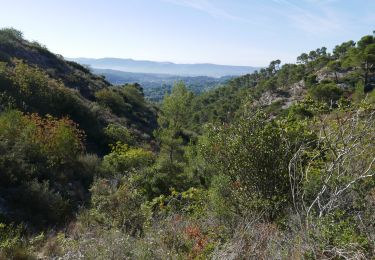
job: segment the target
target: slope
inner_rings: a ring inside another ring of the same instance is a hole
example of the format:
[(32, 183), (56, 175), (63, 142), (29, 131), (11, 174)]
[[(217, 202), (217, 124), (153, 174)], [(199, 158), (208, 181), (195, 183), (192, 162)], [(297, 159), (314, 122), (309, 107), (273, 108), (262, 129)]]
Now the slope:
[[(108, 125), (113, 124), (128, 128), (135, 136), (149, 138), (156, 124), (155, 113), (153, 108), (147, 104), (143, 97), (141, 86), (130, 85), (122, 89), (120, 94), (104, 78), (93, 74), (82, 66), (76, 63), (64, 60), (61, 56), (49, 52), (47, 48), (35, 42), (30, 42), (24, 39), (21, 32), (13, 29), (1, 29), (0, 34), (0, 83), (1, 100), (0, 107), (3, 111), (9, 107), (20, 109), (25, 112), (43, 115), (49, 114), (59, 118), (67, 116), (75, 121), (86, 132), (88, 148), (98, 152), (107, 150), (109, 141), (105, 134), (105, 129)], [(118, 105), (124, 109), (117, 108), (115, 112), (110, 105), (116, 100)]]

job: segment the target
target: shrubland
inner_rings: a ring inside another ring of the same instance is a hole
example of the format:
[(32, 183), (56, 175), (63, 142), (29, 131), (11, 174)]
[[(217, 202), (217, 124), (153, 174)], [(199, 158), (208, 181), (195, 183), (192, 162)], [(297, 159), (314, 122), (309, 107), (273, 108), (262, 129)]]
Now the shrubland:
[[(84, 75), (86, 79), (96, 78), (86, 69), (70, 62), (66, 68), (80, 69), (81, 76), (67, 81), (46, 71), (45, 65), (15, 57), (7, 48), (0, 48), (0, 141), (0, 250), (2, 259), (289, 259), (372, 259), (375, 255), (374, 219), (375, 203), (375, 121), (375, 69), (374, 36), (365, 36), (357, 42), (349, 41), (335, 47), (331, 54), (323, 47), (299, 56), (296, 64), (281, 64), (280, 60), (272, 61), (268, 67), (230, 81), (226, 85), (195, 96), (183, 83), (177, 83), (160, 105), (151, 104), (144, 99), (142, 86), (135, 84), (118, 87), (96, 85), (97, 89), (75, 88), (68, 84)], [(24, 51), (34, 48), (61, 64), (67, 63), (41, 46), (24, 40), (21, 33), (13, 29), (2, 29), (0, 33), (0, 42), (6, 46), (16, 43)]]

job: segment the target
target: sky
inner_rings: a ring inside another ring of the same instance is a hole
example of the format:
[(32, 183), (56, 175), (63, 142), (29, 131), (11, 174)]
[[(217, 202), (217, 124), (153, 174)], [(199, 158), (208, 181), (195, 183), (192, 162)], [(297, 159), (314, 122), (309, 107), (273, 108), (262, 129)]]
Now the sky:
[(294, 62), (299, 54), (324, 46), (330, 50), (337, 44), (350, 40), (356, 41), (375, 30), (375, 0), (0, 0), (0, 27), (13, 27), (23, 32), (26, 39), (35, 40), (47, 46), (49, 50), (69, 58), (78, 57), (100, 58), (105, 57), (130, 58), (140, 60), (169, 61), (179, 63), (211, 63), (233, 65), (266, 66), (271, 60), (280, 59), (283, 63)]

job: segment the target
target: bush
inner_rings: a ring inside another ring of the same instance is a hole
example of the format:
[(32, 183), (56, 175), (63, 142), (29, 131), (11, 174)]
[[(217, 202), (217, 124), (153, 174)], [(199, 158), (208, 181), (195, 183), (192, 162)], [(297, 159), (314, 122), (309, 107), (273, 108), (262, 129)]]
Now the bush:
[(320, 84), (311, 88), (309, 92), (314, 99), (318, 101), (327, 103), (328, 104), (334, 104), (339, 100), (343, 93), (343, 91), (334, 83), (327, 83), (325, 84)]
[(35, 114), (25, 115), (19, 111), (11, 110), (0, 114), (0, 169), (1, 175), (0, 192), (18, 211), (20, 221), (27, 219), (37, 225), (42, 224), (58, 224), (67, 219), (71, 210), (78, 206), (79, 202), (84, 200), (84, 184), (88, 188), (93, 177), (81, 170), (85, 165), (78, 159), (83, 152), (82, 133), (72, 121), (66, 118), (57, 119), (50, 116), (43, 118)]
[(12, 203), (22, 210), (22, 220), (30, 222), (35, 226), (42, 228), (50, 225), (54, 225), (64, 223), (70, 216), (71, 209), (68, 201), (63, 198), (60, 194), (52, 189), (47, 181), (41, 183), (35, 180), (24, 184), (20, 187), (12, 200)]
[(309, 74), (311, 75), (306, 76), (304, 80), (305, 81), (305, 85), (309, 88), (310, 88), (317, 84), (318, 82), (316, 78), (317, 78), (317, 76), (313, 74)]
[(103, 89), (96, 92), (95, 95), (97, 102), (102, 106), (110, 108), (113, 113), (120, 116), (129, 112), (131, 108), (129, 104), (125, 103), (125, 102), (122, 96), (113, 90), (111, 89)]
[(266, 115), (258, 113), (250, 118), (241, 119), (238, 123), (228, 126), (215, 126), (209, 130), (206, 142), (200, 144), (202, 153), (205, 157), (208, 163), (212, 164), (216, 169), (216, 175), (224, 175), (229, 177), (232, 196), (236, 197), (235, 201), (238, 213), (244, 213), (249, 210), (253, 210), (265, 213), (266, 217), (273, 219), (281, 215), (285, 212), (285, 207), (291, 202), (288, 171), (288, 163), (292, 156), (292, 149), (288, 145), (289, 138), (275, 122), (266, 122)]
[(149, 151), (145, 150), (141, 148), (134, 148), (130, 147), (126, 144), (122, 144), (121, 142), (117, 142), (115, 145), (111, 145), (112, 149), (110, 154), (104, 156), (103, 163), (104, 169), (113, 174), (129, 175), (132, 171), (149, 166), (153, 160), (153, 154)]
[(151, 211), (153, 218), (158, 218), (164, 216), (178, 214), (195, 218), (200, 218), (209, 211), (206, 210), (208, 205), (207, 201), (208, 191), (201, 189), (191, 188), (186, 191), (182, 192), (178, 192), (172, 189), (171, 194), (167, 196), (163, 195), (155, 198), (150, 202), (146, 202), (144, 207)]
[(109, 124), (105, 129), (104, 131), (109, 140), (109, 144), (114, 144), (118, 142), (120, 142), (124, 144), (133, 145), (135, 144), (135, 139), (133, 135), (129, 129), (123, 126), (114, 124)]
[(29, 253), (27, 249), (26, 245), (22, 238), (22, 233), (24, 229), (21, 225), (17, 226), (12, 224), (6, 225), (0, 222), (0, 259), (35, 259)]
[[(368, 253), (372, 252), (371, 243), (365, 236), (359, 232), (357, 221), (338, 209), (337, 211), (318, 220), (316, 220), (317, 225), (315, 229), (310, 231), (311, 238), (315, 244), (315, 253), (318, 258), (333, 258), (345, 256), (345, 258), (351, 257), (354, 259), (364, 259), (369, 257)], [(307, 256), (310, 252), (306, 252)]]
[(2, 28), (4, 29), (0, 29), (0, 44), (11, 44), (16, 41), (22, 41), (23, 39), (23, 33), (20, 31), (13, 28)]
[(129, 183), (125, 183), (124, 180), (116, 180), (98, 179), (93, 185), (90, 190), (92, 194), (91, 197), (91, 204), (90, 215), (92, 219), (86, 219), (86, 221), (96, 223), (103, 224), (109, 227), (115, 227), (134, 234), (141, 232), (143, 225), (144, 217), (140, 207), (143, 201), (143, 197)]

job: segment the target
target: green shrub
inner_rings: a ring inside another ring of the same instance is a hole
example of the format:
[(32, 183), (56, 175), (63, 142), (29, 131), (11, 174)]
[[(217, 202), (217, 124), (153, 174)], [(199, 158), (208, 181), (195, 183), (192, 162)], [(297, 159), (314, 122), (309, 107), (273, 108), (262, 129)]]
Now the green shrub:
[(321, 219), (315, 221), (317, 225), (315, 229), (310, 231), (310, 236), (316, 246), (315, 251), (316, 256), (320, 258), (335, 258), (340, 259), (340, 256), (351, 257), (356, 259), (363, 256), (368, 257), (372, 254), (372, 244), (365, 235), (360, 233), (357, 222), (354, 218), (349, 216), (342, 211), (338, 210), (327, 216)]
[(143, 201), (143, 198), (137, 190), (132, 187), (129, 183), (126, 183), (122, 180), (117, 180), (98, 179), (93, 185), (90, 190), (91, 192), (91, 200), (90, 219), (86, 220), (86, 221), (104, 225), (111, 227), (116, 227), (130, 233), (135, 234), (142, 230), (144, 219), (143, 213), (141, 211), (141, 205)]
[(135, 143), (135, 139), (131, 131), (127, 128), (123, 126), (114, 124), (109, 124), (105, 129), (104, 131), (109, 140), (109, 143), (112, 144), (119, 142), (130, 145), (134, 145)]
[(28, 221), (41, 228), (51, 225), (54, 225), (64, 223), (70, 216), (71, 209), (68, 201), (62, 197), (59, 193), (50, 188), (49, 182), (45, 181), (41, 183), (35, 180), (34, 181), (28, 182), (19, 187), (18, 191), (15, 195), (14, 199), (12, 199), (12, 203), (21, 209), (22, 209), (22, 219)]
[(121, 142), (117, 142), (115, 145), (111, 145), (112, 149), (110, 154), (104, 156), (103, 163), (104, 169), (105, 169), (114, 174), (118, 174), (127, 175), (133, 171), (142, 168), (146, 167), (152, 163), (153, 159), (153, 154), (149, 151), (145, 150), (141, 148), (136, 148), (130, 147), (126, 144), (122, 144)]
[[(73, 210), (85, 199), (84, 190), (88, 188), (93, 178), (91, 173), (82, 170), (86, 165), (79, 159), (83, 152), (82, 133), (72, 121), (66, 118), (57, 119), (50, 116), (43, 118), (35, 114), (25, 115), (19, 111), (11, 110), (0, 114), (0, 170), (1, 174), (0, 193), (19, 211), (19, 221), (27, 219), (36, 225), (42, 226), (50, 223), (58, 224), (67, 220)], [(12, 197), (8, 190), (12, 192)]]
[(241, 120), (237, 123), (230, 126), (218, 126), (211, 128), (208, 134), (208, 142), (201, 144), (201, 149), (208, 163), (212, 164), (216, 169), (216, 175), (225, 175), (229, 177), (231, 181), (231, 192), (238, 197), (238, 207), (243, 208), (239, 211), (245, 211), (248, 209), (265, 212), (268, 217), (274, 218), (282, 214), (283, 211), (290, 201), (289, 188), (288, 163), (292, 153), (286, 142), (287, 136), (283, 134), (283, 130), (273, 122), (267, 123), (265, 115), (258, 113), (254, 116)]
[(11, 44), (16, 41), (22, 41), (23, 39), (23, 33), (20, 31), (13, 28), (4, 28), (0, 29), (0, 44)]
[(309, 92), (314, 99), (318, 101), (327, 103), (328, 104), (334, 104), (339, 100), (343, 93), (343, 89), (342, 91), (335, 83), (327, 83), (325, 84), (320, 84), (313, 87), (309, 90)]
[(313, 74), (306, 76), (304, 80), (305, 82), (306, 87), (310, 88), (317, 84), (318, 82), (316, 78), (317, 78), (317, 76)]
[(121, 115), (125, 114), (131, 110), (131, 106), (125, 102), (122, 96), (118, 93), (111, 89), (103, 89), (98, 91), (95, 94), (96, 99), (99, 104), (105, 107), (107, 107), (112, 110), (111, 111), (117, 115)]
[(0, 223), (0, 259), (35, 259), (28, 251), (27, 247), (22, 235), (24, 228), (22, 225), (17, 226), (13, 224), (7, 225)]
[(147, 202), (143, 209), (148, 209), (152, 211), (152, 216), (155, 218), (162, 216), (164, 216), (176, 214), (180, 214), (184, 216), (188, 216), (196, 218), (200, 218), (209, 211), (207, 211), (208, 202), (207, 204), (208, 191), (201, 189), (191, 188), (186, 191), (182, 192), (178, 192), (172, 189), (169, 196), (162, 195), (153, 199), (151, 202)]

